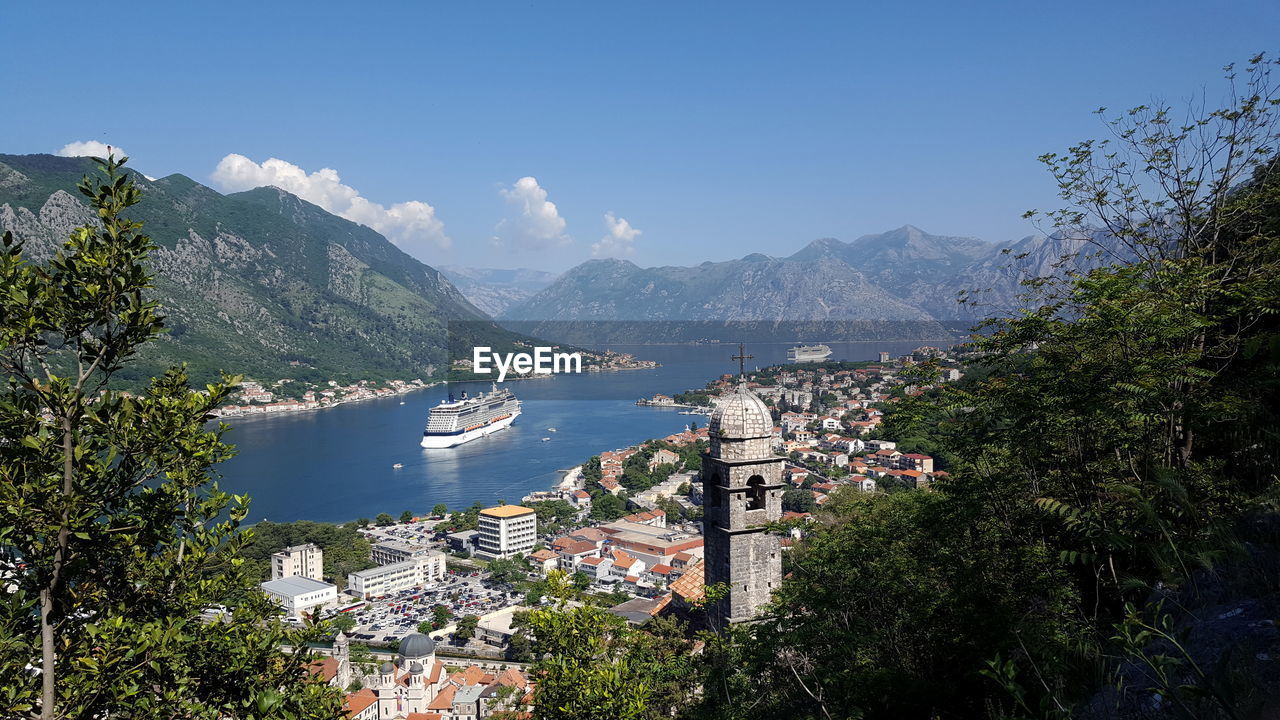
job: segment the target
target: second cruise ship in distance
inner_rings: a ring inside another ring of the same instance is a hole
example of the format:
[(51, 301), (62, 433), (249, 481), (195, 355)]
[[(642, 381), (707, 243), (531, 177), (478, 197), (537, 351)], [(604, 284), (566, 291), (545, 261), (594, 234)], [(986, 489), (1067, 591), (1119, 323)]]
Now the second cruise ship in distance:
[(468, 398), (464, 390), (460, 399), (455, 399), (451, 391), (448, 398), (430, 410), (420, 447), (430, 449), (440, 449), (453, 447), (508, 427), (521, 412), (521, 403), (510, 390), (497, 388), (495, 383), (490, 392)]
[(789, 361), (794, 362), (820, 362), (827, 359), (833, 352), (828, 345), (819, 345), (797, 346), (789, 349), (788, 354)]

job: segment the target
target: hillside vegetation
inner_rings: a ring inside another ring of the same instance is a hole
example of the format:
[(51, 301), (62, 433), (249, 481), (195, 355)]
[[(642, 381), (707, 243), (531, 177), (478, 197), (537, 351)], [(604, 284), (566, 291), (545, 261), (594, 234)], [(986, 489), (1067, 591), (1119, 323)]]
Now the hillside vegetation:
[[(155, 275), (153, 296), (160, 302), (169, 332), (142, 350), (141, 362), (122, 370), (117, 380), (140, 385), (167, 366), (185, 361), (196, 382), (211, 380), (222, 370), (267, 380), (285, 377), (310, 380), (407, 379), (442, 375), (448, 369), (447, 348), (462, 356), (473, 343), (506, 346), (517, 337), (491, 323), (441, 273), (411, 257), (370, 228), (340, 218), (273, 186), (224, 195), (179, 174), (152, 181), (137, 173), (129, 173), (143, 193), (141, 203), (129, 211), (130, 217), (143, 222), (158, 246), (150, 259)], [(95, 173), (92, 159), (39, 155), (0, 155), (0, 231), (11, 230), (32, 261), (48, 260), (74, 227), (93, 221), (93, 215), (74, 189), (83, 176)], [(449, 321), (468, 321), (451, 335)]]

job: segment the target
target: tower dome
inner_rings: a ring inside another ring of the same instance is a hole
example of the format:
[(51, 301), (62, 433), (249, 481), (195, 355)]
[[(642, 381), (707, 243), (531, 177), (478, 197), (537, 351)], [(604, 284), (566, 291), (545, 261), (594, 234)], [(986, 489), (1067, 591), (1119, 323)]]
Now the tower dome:
[(710, 452), (713, 456), (729, 459), (743, 459), (751, 457), (764, 457), (771, 454), (770, 448), (773, 422), (768, 406), (746, 387), (745, 383), (740, 383), (734, 392), (722, 396), (711, 416), (708, 425)]
[(709, 421), (709, 435), (730, 439), (745, 439), (771, 436), (773, 424), (770, 410), (763, 400), (749, 390), (745, 384), (739, 384), (736, 391), (723, 397), (714, 410)]
[(420, 633), (411, 633), (402, 639), (399, 646), (399, 655), (406, 660), (411, 659), (419, 659), (427, 657), (434, 653), (435, 646), (435, 642), (427, 636)]

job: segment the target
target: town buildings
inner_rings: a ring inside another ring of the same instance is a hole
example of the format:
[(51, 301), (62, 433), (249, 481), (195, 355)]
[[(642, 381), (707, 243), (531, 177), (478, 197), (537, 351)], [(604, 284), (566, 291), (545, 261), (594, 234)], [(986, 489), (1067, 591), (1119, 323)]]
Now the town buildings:
[(379, 565), (387, 565), (439, 553), (427, 546), (396, 540), (384, 540), (371, 546), (371, 552), (370, 557), (373, 562)]
[(345, 717), (351, 720), (480, 720), (501, 712), (510, 712), (515, 717), (527, 717), (533, 701), (532, 684), (529, 676), (514, 668), (491, 670), (479, 665), (471, 665), (451, 671), (436, 655), (434, 640), (415, 632), (403, 638), (393, 659), (383, 661), (371, 667), (362, 667), (352, 662), (349, 638), (340, 632), (334, 642), (333, 656), (316, 663), (312, 669), (331, 684), (344, 689), (357, 680), (362, 688), (346, 695)]
[(272, 554), (272, 580), (296, 576), (300, 576), (319, 581), (323, 581), (323, 550), (315, 544), (308, 543), (301, 545), (286, 547), (282, 551)]
[(374, 598), (440, 581), (446, 572), (445, 556), (438, 552), (427, 552), (403, 561), (349, 573), (347, 592), (352, 595), (366, 599)]
[(265, 594), (284, 609), (289, 616), (296, 616), (306, 610), (337, 601), (337, 590), (335, 585), (302, 576), (289, 576), (262, 583), (260, 587)]
[(537, 539), (536, 514), (533, 509), (515, 505), (502, 505), (481, 510), (478, 517), (477, 539), (478, 549), (476, 555), (487, 558), (508, 558), (518, 554), (526, 554), (532, 551)]

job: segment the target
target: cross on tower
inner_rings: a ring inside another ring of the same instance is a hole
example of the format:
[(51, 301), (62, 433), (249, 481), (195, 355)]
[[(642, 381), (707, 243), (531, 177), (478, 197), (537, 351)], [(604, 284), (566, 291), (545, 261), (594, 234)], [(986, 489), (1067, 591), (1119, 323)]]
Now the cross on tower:
[(753, 359), (754, 355), (745, 355), (745, 345), (739, 342), (739, 350), (738, 354), (731, 357), (731, 359), (739, 361), (740, 367), (740, 379), (745, 379), (745, 359)]

